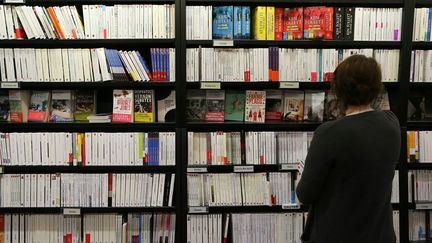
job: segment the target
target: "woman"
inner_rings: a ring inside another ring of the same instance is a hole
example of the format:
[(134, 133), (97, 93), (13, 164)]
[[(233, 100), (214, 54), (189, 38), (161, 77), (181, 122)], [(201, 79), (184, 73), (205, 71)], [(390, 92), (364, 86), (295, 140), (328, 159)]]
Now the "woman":
[(308, 152), (303, 173), (296, 190), (299, 200), (303, 203), (311, 206), (302, 239), (303, 242), (328, 243), (395, 243), (395, 238), (392, 217), (392, 207), (390, 202), (393, 178), (396, 165), (398, 161), (401, 144), (401, 138), (400, 129), (397, 117), (391, 111), (375, 111), (370, 106), (373, 100), (377, 98), (382, 89), (380, 65), (373, 59), (360, 55), (355, 55), (348, 58), (335, 69), (332, 88), (338, 100), (345, 109), (345, 117), (323, 124), (316, 130)]

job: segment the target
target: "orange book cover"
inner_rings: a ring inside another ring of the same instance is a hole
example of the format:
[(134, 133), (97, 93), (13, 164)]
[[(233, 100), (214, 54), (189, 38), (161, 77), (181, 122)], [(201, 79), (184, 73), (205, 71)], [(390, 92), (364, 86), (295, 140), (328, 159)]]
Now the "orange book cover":
[(60, 39), (65, 39), (65, 36), (63, 31), (60, 26), (58, 19), (53, 8), (54, 7), (48, 7), (47, 10), (50, 18), (53, 24), (55, 29), (59, 35), (60, 37)]

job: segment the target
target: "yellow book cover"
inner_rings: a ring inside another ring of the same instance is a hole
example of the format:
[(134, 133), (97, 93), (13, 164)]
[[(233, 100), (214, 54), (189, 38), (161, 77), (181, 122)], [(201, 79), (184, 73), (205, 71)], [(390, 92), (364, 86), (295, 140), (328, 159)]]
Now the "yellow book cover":
[(134, 104), (135, 102), (134, 109), (134, 116), (135, 122), (154, 122), (155, 120), (154, 94), (153, 90), (136, 90), (134, 93)]
[(254, 39), (259, 40), (266, 40), (266, 27), (267, 23), (266, 14), (266, 7), (264, 6), (259, 6), (254, 9), (253, 14), (253, 35)]
[(275, 40), (274, 29), (275, 31), (275, 7), (269, 7), (271, 6), (267, 7), (267, 25), (266, 23), (267, 40)]

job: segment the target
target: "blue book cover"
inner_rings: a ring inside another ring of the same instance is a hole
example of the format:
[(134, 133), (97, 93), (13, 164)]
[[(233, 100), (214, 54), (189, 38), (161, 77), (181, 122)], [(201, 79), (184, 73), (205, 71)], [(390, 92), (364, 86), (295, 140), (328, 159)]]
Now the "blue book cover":
[(251, 26), (250, 21), (250, 7), (248, 6), (243, 6), (241, 10), (242, 10), (242, 39), (250, 39), (250, 30)]
[(318, 81), (323, 81), (323, 77), (322, 73), (323, 71), (322, 69), (323, 65), (322, 56), (322, 49), (318, 49), (319, 61), (319, 68), (318, 77)]
[(143, 237), (142, 232), (143, 228), (142, 221), (142, 214), (140, 213), (138, 213), (138, 221), (139, 219), (138, 228), (138, 241), (139, 243), (143, 243)]
[(150, 133), (148, 135), (148, 159), (149, 157), (148, 164), (151, 165), (155, 165), (154, 160), (154, 140), (153, 135), (154, 134)]
[(166, 59), (166, 70), (167, 76), (166, 80), (169, 81), (170, 79), (170, 57), (169, 53), (170, 55), (169, 49), (165, 49)]
[(137, 53), (136, 51), (137, 56), (139, 60), (143, 66), (146, 73), (150, 76), (151, 76), (151, 71), (150, 73), (149, 67), (145, 60), (138, 51)]
[[(432, 26), (431, 27), (432, 22), (431, 24), (432, 20), (432, 8), (429, 8), (428, 24), (427, 31), (427, 40), (425, 41), (431, 41), (431, 28)], [(399, 31), (401, 31), (400, 29)]]
[(239, 6), (234, 6), (233, 9), (233, 38), (236, 39), (241, 39), (242, 37), (242, 14), (241, 7)]
[(152, 80), (156, 80), (155, 65), (156, 65), (155, 54), (155, 48), (151, 48), (151, 64)]
[(213, 39), (233, 39), (233, 6), (216, 6), (214, 7), (213, 8)]

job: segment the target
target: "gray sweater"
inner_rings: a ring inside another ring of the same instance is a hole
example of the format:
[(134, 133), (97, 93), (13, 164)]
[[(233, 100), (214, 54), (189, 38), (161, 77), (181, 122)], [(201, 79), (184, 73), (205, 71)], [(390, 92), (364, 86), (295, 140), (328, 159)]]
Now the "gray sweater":
[(395, 243), (395, 237), (392, 218), (392, 207), (390, 202), (393, 178), (396, 164), (398, 163), (401, 145), (401, 132), (397, 117), (391, 111), (370, 111), (349, 116), (323, 124), (316, 130), (308, 152), (303, 173), (296, 190), (299, 199), (302, 203), (310, 205), (308, 217), (304, 233), (302, 237), (302, 242), (325, 243)]

